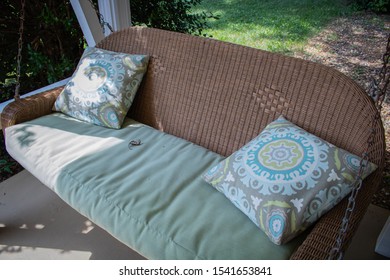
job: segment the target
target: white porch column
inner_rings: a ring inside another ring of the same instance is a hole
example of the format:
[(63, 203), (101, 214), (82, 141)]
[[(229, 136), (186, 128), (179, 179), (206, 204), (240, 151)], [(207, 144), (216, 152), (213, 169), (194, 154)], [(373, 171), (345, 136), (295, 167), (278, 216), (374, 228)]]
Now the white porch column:
[[(121, 29), (126, 27), (131, 26), (130, 0), (98, 0), (99, 8), (100, 13), (102, 14), (105, 21), (110, 24), (114, 31), (117, 31)], [(109, 35), (112, 32), (107, 28), (105, 28), (104, 33), (105, 36)]]
[(100, 41), (105, 37), (101, 28), (98, 17), (94, 9), (89, 0), (70, 0), (73, 9), (76, 15), (80, 25), (85, 38), (87, 42), (88, 46), (93, 47)]

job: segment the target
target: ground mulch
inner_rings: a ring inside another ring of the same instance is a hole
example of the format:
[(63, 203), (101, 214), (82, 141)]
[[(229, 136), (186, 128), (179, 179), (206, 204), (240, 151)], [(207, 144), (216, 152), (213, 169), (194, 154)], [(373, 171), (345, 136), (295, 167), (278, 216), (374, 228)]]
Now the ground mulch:
[[(377, 78), (382, 65), (382, 56), (385, 51), (388, 37), (390, 30), (390, 15), (377, 15), (373, 13), (366, 12), (362, 12), (353, 15), (337, 19), (326, 27), (320, 34), (309, 40), (303, 51), (296, 52), (294, 56), (320, 63), (333, 67), (355, 80), (359, 84), (368, 92), (372, 78)], [(386, 163), (384, 173), (383, 181), (372, 202), (373, 204), (390, 210), (390, 97), (387, 103), (385, 101), (381, 112), (383, 124), (386, 132)]]

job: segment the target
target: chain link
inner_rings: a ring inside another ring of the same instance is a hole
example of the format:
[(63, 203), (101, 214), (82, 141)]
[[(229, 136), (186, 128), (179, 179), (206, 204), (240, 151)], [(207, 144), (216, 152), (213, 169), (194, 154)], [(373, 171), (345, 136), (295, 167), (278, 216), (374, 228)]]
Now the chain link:
[(21, 0), (20, 21), (19, 31), (18, 48), (17, 60), (16, 75), (16, 82), (14, 98), (15, 100), (19, 100), (20, 98), (20, 79), (22, 54), (23, 40), (24, 25), (25, 15), (25, 0)]
[(373, 118), (371, 131), (367, 141), (367, 146), (366, 150), (363, 154), (355, 181), (352, 185), (352, 189), (344, 215), (338, 235), (336, 239), (336, 243), (329, 253), (329, 259), (342, 259), (344, 254), (342, 250), (349, 225), (350, 219), (356, 204), (356, 198), (362, 186), (363, 179), (363, 175), (368, 165), (370, 149), (372, 149), (377, 132), (374, 125), (381, 119), (382, 104), (385, 99), (390, 77), (388, 69), (389, 68), (388, 64), (390, 56), (390, 35), (389, 33), (386, 50), (383, 56), (383, 66), (380, 71), (378, 81), (373, 78), (369, 88), (368, 93), (374, 101), (377, 108), (377, 112)]
[(390, 35), (389, 33), (386, 50), (382, 57), (383, 65), (379, 73), (379, 78), (377, 82), (375, 79), (372, 79), (368, 92), (376, 104), (381, 106), (383, 100), (385, 100), (388, 95), (389, 94), (386, 94), (388, 89), (388, 85), (390, 81), (389, 77), (390, 75), (388, 63), (389, 63), (390, 55)]
[(343, 259), (343, 252), (341, 249), (343, 245), (347, 232), (349, 226), (349, 222), (352, 214), (354, 210), (356, 203), (356, 198), (360, 189), (361, 189), (363, 180), (362, 177), (365, 171), (368, 164), (368, 153), (364, 153), (360, 163), (360, 167), (355, 181), (352, 185), (352, 191), (348, 200), (347, 208), (346, 209), (339, 232), (338, 236), (336, 240), (336, 246), (332, 248), (330, 252), (329, 259)]
[(107, 26), (110, 31), (113, 32), (114, 32), (112, 27), (111, 26), (108, 22), (104, 20), (104, 16), (100, 13), (97, 7), (93, 2), (92, 0), (89, 0), (90, 3), (94, 9), (98, 17), (101, 27), (103, 31), (103, 34), (105, 34), (105, 26)]

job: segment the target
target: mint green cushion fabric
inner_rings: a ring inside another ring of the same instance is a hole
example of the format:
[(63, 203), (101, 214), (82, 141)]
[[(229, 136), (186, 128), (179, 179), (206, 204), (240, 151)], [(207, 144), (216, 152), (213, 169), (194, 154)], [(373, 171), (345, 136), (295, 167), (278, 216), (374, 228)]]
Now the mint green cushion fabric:
[(54, 105), (54, 110), (62, 112), (78, 119), (98, 125), (117, 129), (120, 128), (127, 113), (132, 103), (138, 88), (146, 71), (149, 58), (147, 55), (134, 55), (109, 51), (101, 49), (88, 47), (81, 58), (76, 70), (71, 78), (57, 99)]
[[(272, 242), (279, 245), (286, 243), (306, 229), (320, 217), (334, 206), (352, 190), (352, 186), (360, 165), (360, 158), (325, 141), (309, 133), (288, 121), (282, 116), (275, 121), (268, 125), (260, 134), (247, 144), (229, 157), (211, 168), (203, 175), (204, 179), (221, 192), (259, 227), (263, 230)], [(369, 163), (362, 177), (364, 178), (376, 169), (375, 164)]]
[[(266, 236), (258, 233), (258, 229), (242, 212), (232, 205), (226, 197), (206, 183), (201, 177), (205, 170), (223, 160), (223, 157), (182, 139), (172, 136), (126, 118), (121, 130), (108, 129), (73, 119), (62, 114), (57, 113), (31, 121), (6, 128), (7, 149), (12, 156), (74, 208), (126, 244), (144, 256), (152, 259), (288, 259), (301, 240), (296, 240), (284, 246), (278, 246), (270, 242)], [(140, 139), (142, 144), (128, 148), (129, 141)]]

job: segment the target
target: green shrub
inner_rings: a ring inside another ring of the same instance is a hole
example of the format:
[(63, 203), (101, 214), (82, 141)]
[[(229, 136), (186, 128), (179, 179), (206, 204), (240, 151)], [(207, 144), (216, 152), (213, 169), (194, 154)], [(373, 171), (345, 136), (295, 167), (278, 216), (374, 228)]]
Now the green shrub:
[[(26, 1), (21, 68), (21, 84), (20, 93), (22, 94), (70, 76), (75, 68), (76, 64), (84, 49), (84, 42), (82, 33), (80, 27), (70, 4), (68, 0), (49, 0), (43, 1), (32, 0)], [(15, 80), (16, 82), (16, 56), (18, 51), (19, 25), (19, 14), (21, 5), (19, 0), (6, 0), (2, 2), (2, 9), (0, 9), (0, 16), (3, 20), (0, 23), (2, 31), (0, 35), (0, 69), (0, 101), (7, 99), (13, 95)]]
[(149, 27), (152, 27), (185, 33), (200, 35), (206, 35), (201, 33), (207, 27), (207, 18), (217, 18), (210, 13), (202, 12), (196, 13), (190, 12), (193, 8), (201, 3), (201, 0), (173, 0), (169, 1), (165, 0), (152, 0), (148, 1), (140, 0), (130, 0), (132, 23), (135, 25), (145, 25)]
[(375, 12), (390, 12), (390, 0), (373, 0), (375, 1), (370, 1), (368, 4), (368, 8)]
[(358, 10), (370, 10), (377, 13), (389, 13), (390, 11), (390, 0), (347, 0), (348, 4), (355, 6)]

